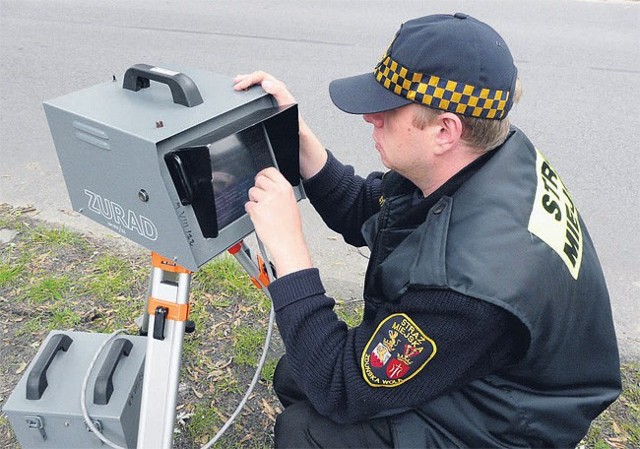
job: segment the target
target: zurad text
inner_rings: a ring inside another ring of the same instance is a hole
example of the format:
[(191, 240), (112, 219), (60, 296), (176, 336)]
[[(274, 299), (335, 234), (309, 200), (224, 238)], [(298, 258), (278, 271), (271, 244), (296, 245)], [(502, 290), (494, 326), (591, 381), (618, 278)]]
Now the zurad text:
[(127, 231), (137, 232), (141, 236), (153, 241), (157, 239), (158, 233), (156, 226), (150, 219), (129, 209), (125, 209), (121, 205), (87, 189), (83, 189), (88, 198), (87, 206), (89, 210), (101, 216), (107, 221), (109, 226), (119, 232), (126, 235)]

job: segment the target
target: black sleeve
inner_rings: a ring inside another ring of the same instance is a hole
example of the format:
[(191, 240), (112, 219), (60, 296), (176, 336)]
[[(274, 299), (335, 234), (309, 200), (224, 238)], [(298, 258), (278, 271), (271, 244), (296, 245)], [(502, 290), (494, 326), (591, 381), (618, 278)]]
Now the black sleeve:
[[(372, 417), (380, 413), (418, 406), (450, 390), (502, 368), (522, 355), (528, 343), (526, 329), (513, 315), (495, 305), (448, 290), (409, 290), (396, 305), (383, 305), (378, 311), (376, 318), (350, 329), (333, 312), (334, 300), (326, 296), (317, 269), (308, 269), (285, 276), (273, 282), (269, 288), (274, 302), (278, 327), (284, 342), (291, 371), (300, 388), (319, 412), (337, 422), (353, 422)], [(377, 388), (366, 382), (363, 366), (363, 352), (378, 330), (378, 325), (388, 317), (399, 313), (404, 314), (431, 339), (437, 347), (437, 351), (431, 360), (424, 364), (416, 375), (400, 385), (389, 388)]]
[(329, 157), (326, 164), (320, 172), (304, 182), (305, 190), (310, 201), (328, 227), (342, 235), (346, 242), (354, 246), (364, 246), (365, 242), (361, 234), (362, 224), (371, 216), (380, 210), (379, 200), (382, 195), (382, 172), (375, 172), (369, 175), (366, 179), (355, 175), (353, 167), (341, 163), (328, 151)]

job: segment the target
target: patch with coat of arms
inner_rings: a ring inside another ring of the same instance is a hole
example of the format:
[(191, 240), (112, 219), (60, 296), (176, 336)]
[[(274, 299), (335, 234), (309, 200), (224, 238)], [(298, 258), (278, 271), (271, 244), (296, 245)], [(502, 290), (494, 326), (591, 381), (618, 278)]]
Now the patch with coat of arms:
[(394, 387), (400, 385), (418, 374), (435, 355), (437, 351), (436, 343), (423, 332), (406, 314), (398, 313), (389, 316), (381, 322), (366, 346), (361, 357), (361, 368), (365, 380), (371, 387)]

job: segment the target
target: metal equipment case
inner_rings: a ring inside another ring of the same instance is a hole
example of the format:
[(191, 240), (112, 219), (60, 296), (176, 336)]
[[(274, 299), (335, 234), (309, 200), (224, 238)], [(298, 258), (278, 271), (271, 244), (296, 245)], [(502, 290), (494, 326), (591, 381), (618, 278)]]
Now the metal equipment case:
[[(101, 441), (89, 431), (82, 414), (80, 403), (80, 390), (88, 367), (97, 350), (110, 335), (93, 333), (52, 331), (47, 337), (3, 408), (9, 420), (22, 449), (49, 448), (85, 449), (105, 447)], [(87, 408), (95, 426), (117, 444), (129, 448), (136, 448), (138, 422), (142, 389), (144, 363), (147, 339), (143, 337), (119, 336), (108, 345), (97, 360), (87, 385)]]

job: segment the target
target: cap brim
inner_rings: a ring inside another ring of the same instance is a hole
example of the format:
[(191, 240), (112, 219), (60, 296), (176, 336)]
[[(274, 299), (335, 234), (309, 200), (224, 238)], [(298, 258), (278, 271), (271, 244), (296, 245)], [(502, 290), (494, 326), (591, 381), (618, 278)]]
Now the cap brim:
[(330, 98), (337, 107), (345, 112), (353, 114), (368, 114), (386, 111), (409, 104), (411, 101), (388, 90), (377, 82), (373, 73), (359, 75), (335, 80), (330, 83), (329, 88)]

